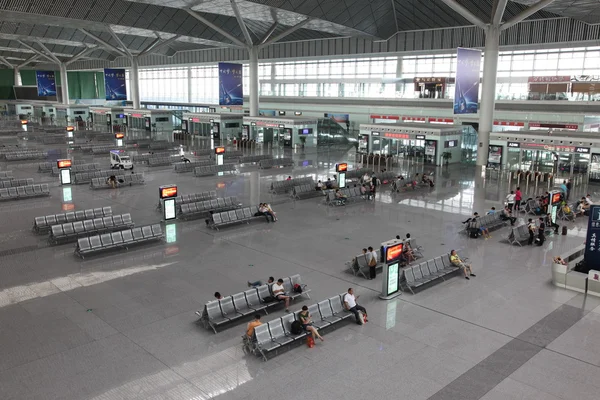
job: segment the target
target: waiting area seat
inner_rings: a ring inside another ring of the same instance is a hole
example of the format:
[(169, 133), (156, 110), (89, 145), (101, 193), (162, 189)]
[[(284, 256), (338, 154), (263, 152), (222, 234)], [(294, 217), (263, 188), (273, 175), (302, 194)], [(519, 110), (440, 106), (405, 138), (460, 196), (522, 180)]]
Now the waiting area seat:
[[(124, 175), (116, 175), (115, 177), (117, 181), (117, 187), (130, 186), (145, 183), (143, 174), (135, 173), (134, 174)], [(112, 188), (112, 186), (106, 182), (106, 178), (92, 178), (90, 187), (93, 189), (105, 189)]]
[(0, 171), (0, 179), (13, 179), (13, 171)]
[(275, 158), (271, 159), (267, 159), (259, 161), (259, 168), (264, 169), (276, 167), (279, 167), (294, 166), (294, 162), (292, 158)]
[(179, 160), (180, 160), (180, 156), (177, 155), (163, 154), (158, 155), (154, 154), (148, 158), (148, 167), (166, 166), (170, 165)]
[(151, 150), (167, 150), (171, 148), (173, 148), (173, 144), (165, 140), (151, 140), (148, 144), (148, 148)]
[[(227, 152), (223, 153), (224, 159), (230, 159), (230, 160), (234, 159), (238, 159), (244, 155), (243, 151), (235, 150), (237, 151), (225, 151)], [(215, 155), (213, 150), (210, 154), (211, 159), (215, 159)]]
[(300, 200), (301, 199), (306, 199), (316, 197), (323, 196), (323, 190), (316, 190), (316, 186), (309, 184), (305, 184), (303, 185), (294, 186), (291, 192), (292, 198)]
[(316, 185), (312, 177), (305, 177), (301, 178), (297, 178), (286, 180), (277, 181), (273, 181), (270, 186), (270, 192), (273, 194), (282, 194), (290, 192), (296, 186), (306, 185), (310, 185), (314, 188)]
[[(227, 324), (242, 321), (244, 317), (255, 313), (259, 311), (263, 311), (268, 315), (268, 310), (274, 307), (280, 306), (283, 302), (275, 299), (271, 289), (271, 285), (266, 284), (224, 298), (220, 300), (214, 300), (206, 303), (202, 311), (196, 311), (195, 313), (203, 323), (206, 328), (211, 328), (216, 335), (217, 329)], [(301, 296), (305, 296), (310, 299), (310, 289), (303, 283), (299, 274), (283, 278), (286, 295), (293, 300)], [(302, 289), (302, 293), (293, 291), (296, 285)]]
[(492, 231), (498, 228), (505, 227), (510, 220), (502, 218), (502, 212), (497, 212), (495, 213), (486, 215), (464, 224), (465, 225), (460, 232), (468, 234), (470, 229), (479, 229), (484, 226), (488, 231)]
[[(448, 277), (461, 269), (450, 262), (450, 253), (446, 253), (446, 254), (424, 262), (410, 266), (404, 268), (400, 282), (400, 287), (405, 286), (414, 294), (414, 290), (424, 287), (426, 284), (444, 281)], [(467, 259), (464, 257), (463, 261)]]
[(239, 163), (242, 164), (257, 163), (263, 160), (269, 160), (274, 158), (272, 157), (274, 156), (265, 154), (266, 155), (253, 155), (243, 156), (239, 159)]
[(87, 256), (107, 251), (123, 248), (128, 249), (132, 246), (143, 244), (163, 239), (164, 235), (160, 224), (155, 224), (123, 230), (120, 231), (82, 238), (78, 239), (74, 253), (83, 259)]
[[(362, 253), (353, 257), (352, 260), (345, 263), (346, 267), (345, 271), (350, 272), (355, 276), (362, 275), (365, 279), (369, 279), (367, 275), (370, 272), (366, 255)], [(408, 244), (412, 252), (415, 261), (416, 260), (423, 258), (422, 250), (423, 252), (423, 247), (418, 245), (415, 238), (409, 238), (403, 240), (404, 245)], [(383, 269), (384, 264), (379, 258), (376, 267), (376, 272)], [(409, 261), (405, 260), (400, 262), (403, 265), (407, 265)]]
[(83, 210), (74, 212), (63, 213), (37, 217), (34, 218), (33, 230), (37, 233), (45, 233), (49, 232), (51, 227), (58, 224), (70, 223), (78, 221), (92, 220), (96, 218), (102, 218), (112, 216), (112, 208), (108, 205), (107, 207)]
[(25, 179), (18, 179), (4, 180), (0, 180), (0, 188), (7, 188), (23, 186), (30, 186), (34, 184), (34, 179), (32, 178), (27, 178)]
[(362, 168), (358, 169), (348, 170), (346, 173), (346, 178), (347, 180), (354, 179), (359, 179), (363, 177), (366, 173), (371, 174), (372, 170), (368, 168)]
[(48, 184), (37, 184), (31, 185), (7, 188), (0, 189), (0, 201), (11, 200), (15, 200), (29, 198), (48, 196), (50, 195), (49, 186)]
[(48, 157), (48, 151), (30, 150), (20, 150), (18, 151), (14, 151), (3, 153), (4, 158), (8, 161), (34, 160), (37, 159), (44, 159)]
[(255, 215), (256, 212), (258, 212), (258, 207), (256, 207), (254, 213), (250, 207), (245, 207), (234, 210), (219, 212), (213, 212), (209, 221), (209, 226), (213, 229), (219, 230), (219, 228), (229, 225), (243, 223), (249, 224), (252, 221), (258, 219), (265, 220), (265, 215)]
[(221, 165), (213, 165), (196, 167), (194, 170), (194, 175), (198, 177), (203, 176), (207, 176), (214, 175), (218, 173), (228, 173), (235, 174), (237, 171), (236, 164), (225, 164)]
[(133, 228), (134, 224), (129, 213), (126, 214), (106, 216), (82, 221), (70, 222), (51, 226), (50, 235), (48, 240), (50, 244), (54, 245), (75, 240), (80, 237)]
[(351, 188), (339, 189), (339, 191), (343, 197), (341, 198), (336, 197), (336, 190), (331, 190), (327, 191), (324, 201), (326, 205), (331, 206), (335, 206), (344, 205), (358, 201), (363, 200), (369, 200), (369, 191), (362, 195), (360, 187), (353, 187)]
[(110, 176), (115, 174), (115, 170), (94, 170), (96, 171), (82, 172), (74, 174), (73, 184), (84, 184), (91, 183), (91, 180), (95, 178), (102, 178), (106, 179)]
[(178, 218), (183, 219), (188, 219), (200, 217), (209, 213), (210, 212), (219, 212), (233, 210), (241, 208), (241, 204), (235, 196), (229, 196), (231, 197), (220, 198), (195, 202), (191, 203), (182, 204), (178, 212)]
[(204, 160), (202, 161), (181, 162), (177, 162), (173, 164), (174, 166), (174, 172), (176, 173), (180, 173), (193, 172), (196, 167), (210, 166), (215, 164), (212, 160)]
[(506, 240), (512, 245), (517, 244), (522, 247), (524, 242), (529, 240), (530, 237), (527, 223), (516, 227), (511, 228), (510, 232)]
[[(292, 333), (292, 323), (297, 320), (300, 321), (298, 316), (299, 312), (289, 313), (280, 318), (277, 318), (261, 325), (255, 327), (252, 339), (248, 342), (250, 351), (261, 356), (265, 362), (271, 354), (277, 355), (281, 350), (291, 348), (301, 343), (305, 343), (305, 339), (309, 334), (303, 331), (299, 334)], [(311, 305), (307, 308), (313, 320), (313, 326), (317, 327), (320, 332), (331, 331), (342, 325), (342, 321), (350, 321), (354, 316), (351, 312), (344, 310), (343, 299), (344, 294), (341, 294)]]
[[(175, 198), (175, 203), (178, 210), (182, 204), (186, 204), (208, 200), (216, 199), (217, 195), (216, 191), (207, 191), (203, 192), (182, 195)], [(159, 201), (157, 208), (160, 209), (162, 208), (162, 203), (163, 202)]]

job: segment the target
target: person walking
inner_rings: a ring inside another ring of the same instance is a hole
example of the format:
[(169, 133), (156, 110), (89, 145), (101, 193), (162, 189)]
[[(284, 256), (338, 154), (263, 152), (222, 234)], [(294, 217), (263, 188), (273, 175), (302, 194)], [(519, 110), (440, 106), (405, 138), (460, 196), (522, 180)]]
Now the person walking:
[(519, 186), (518, 188), (517, 186), (515, 193), (515, 202), (514, 209), (511, 211), (515, 212), (519, 212), (520, 210), (521, 203), (522, 199), (522, 193)]
[(535, 237), (535, 234), (536, 226), (532, 219), (530, 219), (532, 218), (528, 219), (528, 228), (529, 236), (528, 245), (532, 245), (534, 241)]
[(516, 196), (514, 191), (511, 191), (506, 197), (506, 201), (507, 205), (511, 210), (514, 209)]

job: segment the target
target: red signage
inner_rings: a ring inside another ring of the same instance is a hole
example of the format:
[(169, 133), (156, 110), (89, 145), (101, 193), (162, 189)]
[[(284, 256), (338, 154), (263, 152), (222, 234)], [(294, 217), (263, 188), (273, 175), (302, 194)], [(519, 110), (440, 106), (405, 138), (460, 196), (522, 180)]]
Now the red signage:
[(125, 134), (124, 136), (124, 133), (116, 133), (115, 136), (116, 139), (120, 139), (124, 138)]
[(131, 114), (131, 117), (138, 118), (142, 118), (143, 116), (143, 114)]
[(216, 147), (215, 150), (215, 154), (221, 154), (225, 153), (225, 147)]
[(348, 164), (346, 163), (339, 163), (341, 164), (337, 164), (336, 172), (346, 172), (348, 168)]
[(426, 117), (402, 117), (402, 121), (406, 121), (411, 122), (409, 121), (420, 122), (424, 122), (426, 121)]
[(552, 194), (551, 204), (554, 205), (560, 204), (561, 200), (561, 193), (559, 192), (557, 193)]
[(28, 124), (28, 120), (22, 120), (20, 121), (22, 125), (27, 125)]
[(201, 122), (200, 121), (200, 118), (192, 118), (191, 121), (197, 123)]
[(396, 139), (408, 139), (411, 137), (407, 134), (391, 133), (384, 133), (384, 137)]
[(454, 122), (455, 121), (451, 118), (431, 118), (430, 117), (429, 122), (434, 123), (442, 123), (453, 124)]
[(565, 129), (577, 130), (579, 125), (575, 124), (558, 124), (540, 123), (530, 122), (529, 125), (531, 127), (552, 128)]
[(159, 194), (161, 199), (178, 197), (177, 196), (178, 192), (177, 190), (177, 186), (168, 186), (162, 187), (161, 185)]
[(70, 168), (72, 165), (72, 160), (68, 159), (64, 159), (62, 160), (57, 160), (57, 167), (60, 169), (66, 168)]
[(403, 250), (403, 243), (399, 243), (392, 246), (386, 248), (386, 262), (389, 263), (394, 261), (400, 258), (401, 255)]
[(73, 126), (67, 126), (66, 129), (67, 132), (71, 132), (75, 130), (75, 127)]
[(560, 83), (571, 82), (571, 76), (531, 76), (533, 77), (528, 77), (528, 83)]
[(391, 115), (370, 115), (370, 118), (373, 119), (378, 119), (395, 120), (399, 120), (400, 118), (399, 116)]
[(509, 126), (525, 127), (525, 123), (524, 122), (510, 121), (501, 121), (495, 120), (493, 125)]

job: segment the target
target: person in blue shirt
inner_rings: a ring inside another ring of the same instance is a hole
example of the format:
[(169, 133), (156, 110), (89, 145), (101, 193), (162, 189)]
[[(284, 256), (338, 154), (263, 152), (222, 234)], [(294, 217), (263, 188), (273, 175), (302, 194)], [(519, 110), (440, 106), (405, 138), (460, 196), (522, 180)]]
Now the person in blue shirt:
[(487, 215), (495, 214), (496, 212), (496, 211), (495, 207), (491, 207), (490, 211), (487, 212)]
[(566, 198), (568, 190), (566, 183), (567, 181), (565, 180), (560, 186), (560, 188), (563, 193), (565, 197)]

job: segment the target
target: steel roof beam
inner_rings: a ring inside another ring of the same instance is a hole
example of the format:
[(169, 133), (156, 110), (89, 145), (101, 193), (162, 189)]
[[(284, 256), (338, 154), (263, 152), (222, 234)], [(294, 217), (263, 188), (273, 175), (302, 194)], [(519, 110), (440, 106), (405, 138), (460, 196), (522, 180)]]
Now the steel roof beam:
[(473, 14), (466, 8), (454, 0), (440, 0), (444, 3), (449, 7), (473, 24), (483, 29), (486, 29), (487, 24), (483, 22), (483, 21)]
[(235, 0), (230, 0), (231, 6), (240, 27), (245, 38), (246, 42), (248, 46), (252, 46), (253, 42), (249, 32), (244, 22), (236, 2)]
[(266, 33), (261, 40), (259, 44), (262, 45), (267, 41), (279, 25), (280, 24), (276, 21), (275, 21)]
[(108, 27), (108, 31), (115, 40), (121, 47), (124, 52), (130, 57), (132, 57), (132, 55), (128, 48), (127, 48), (118, 36), (112, 29), (109, 25)]
[(138, 54), (138, 56), (143, 56), (148, 54), (157, 52), (160, 49), (174, 42), (181, 37), (179, 36), (181, 35), (178, 35), (174, 36), (169, 39), (160, 42), (161, 39), (159, 38), (151, 43), (148, 47)]
[(58, 63), (60, 66), (61, 62), (47, 47), (40, 42), (38, 41), (35, 42), (46, 52), (46, 54), (49, 56), (57, 63)]
[(84, 34), (100, 44), (109, 50), (113, 51), (117, 53), (122, 56), (128, 57), (128, 55), (123, 51), (105, 41), (104, 40), (89, 32), (84, 29), (79, 28), (78, 30)]
[(306, 18), (306, 19), (291, 27), (272, 38), (267, 41), (260, 46), (263, 47), (274, 43), (285, 37), (309, 23), (311, 19), (310, 18)]
[(34, 54), (19, 65), (18, 64), (18, 68), (21, 68), (32, 62), (36, 61), (38, 54)]
[(9, 62), (2, 56), (0, 56), (0, 63), (1, 63), (7, 66), (8, 68), (13, 69), (16, 67), (14, 66)]
[(515, 25), (549, 5), (555, 1), (553, 0), (542, 0), (532, 5), (503, 24), (501, 25), (500, 29), (503, 30), (507, 29)]
[(507, 5), (508, 1), (509, 0), (495, 0), (494, 5), (492, 16), (492, 24), (497, 26), (501, 24), (503, 15)]
[(53, 63), (57, 62), (52, 58), (40, 51), (27, 44), (20, 40), (18, 40), (16, 41), (24, 47), (38, 55), (44, 58), (52, 63)]
[(78, 60), (83, 57), (87, 54), (99, 48), (95, 44), (94, 46), (86, 48), (75, 55), (71, 58), (65, 61), (65, 65), (68, 65)]
[(229, 33), (225, 31), (210, 21), (208, 20), (198, 13), (190, 9), (185, 9), (186, 12), (198, 20), (230, 40), (236, 45), (240, 47), (246, 48), (247, 46), (246, 44), (235, 37)]

